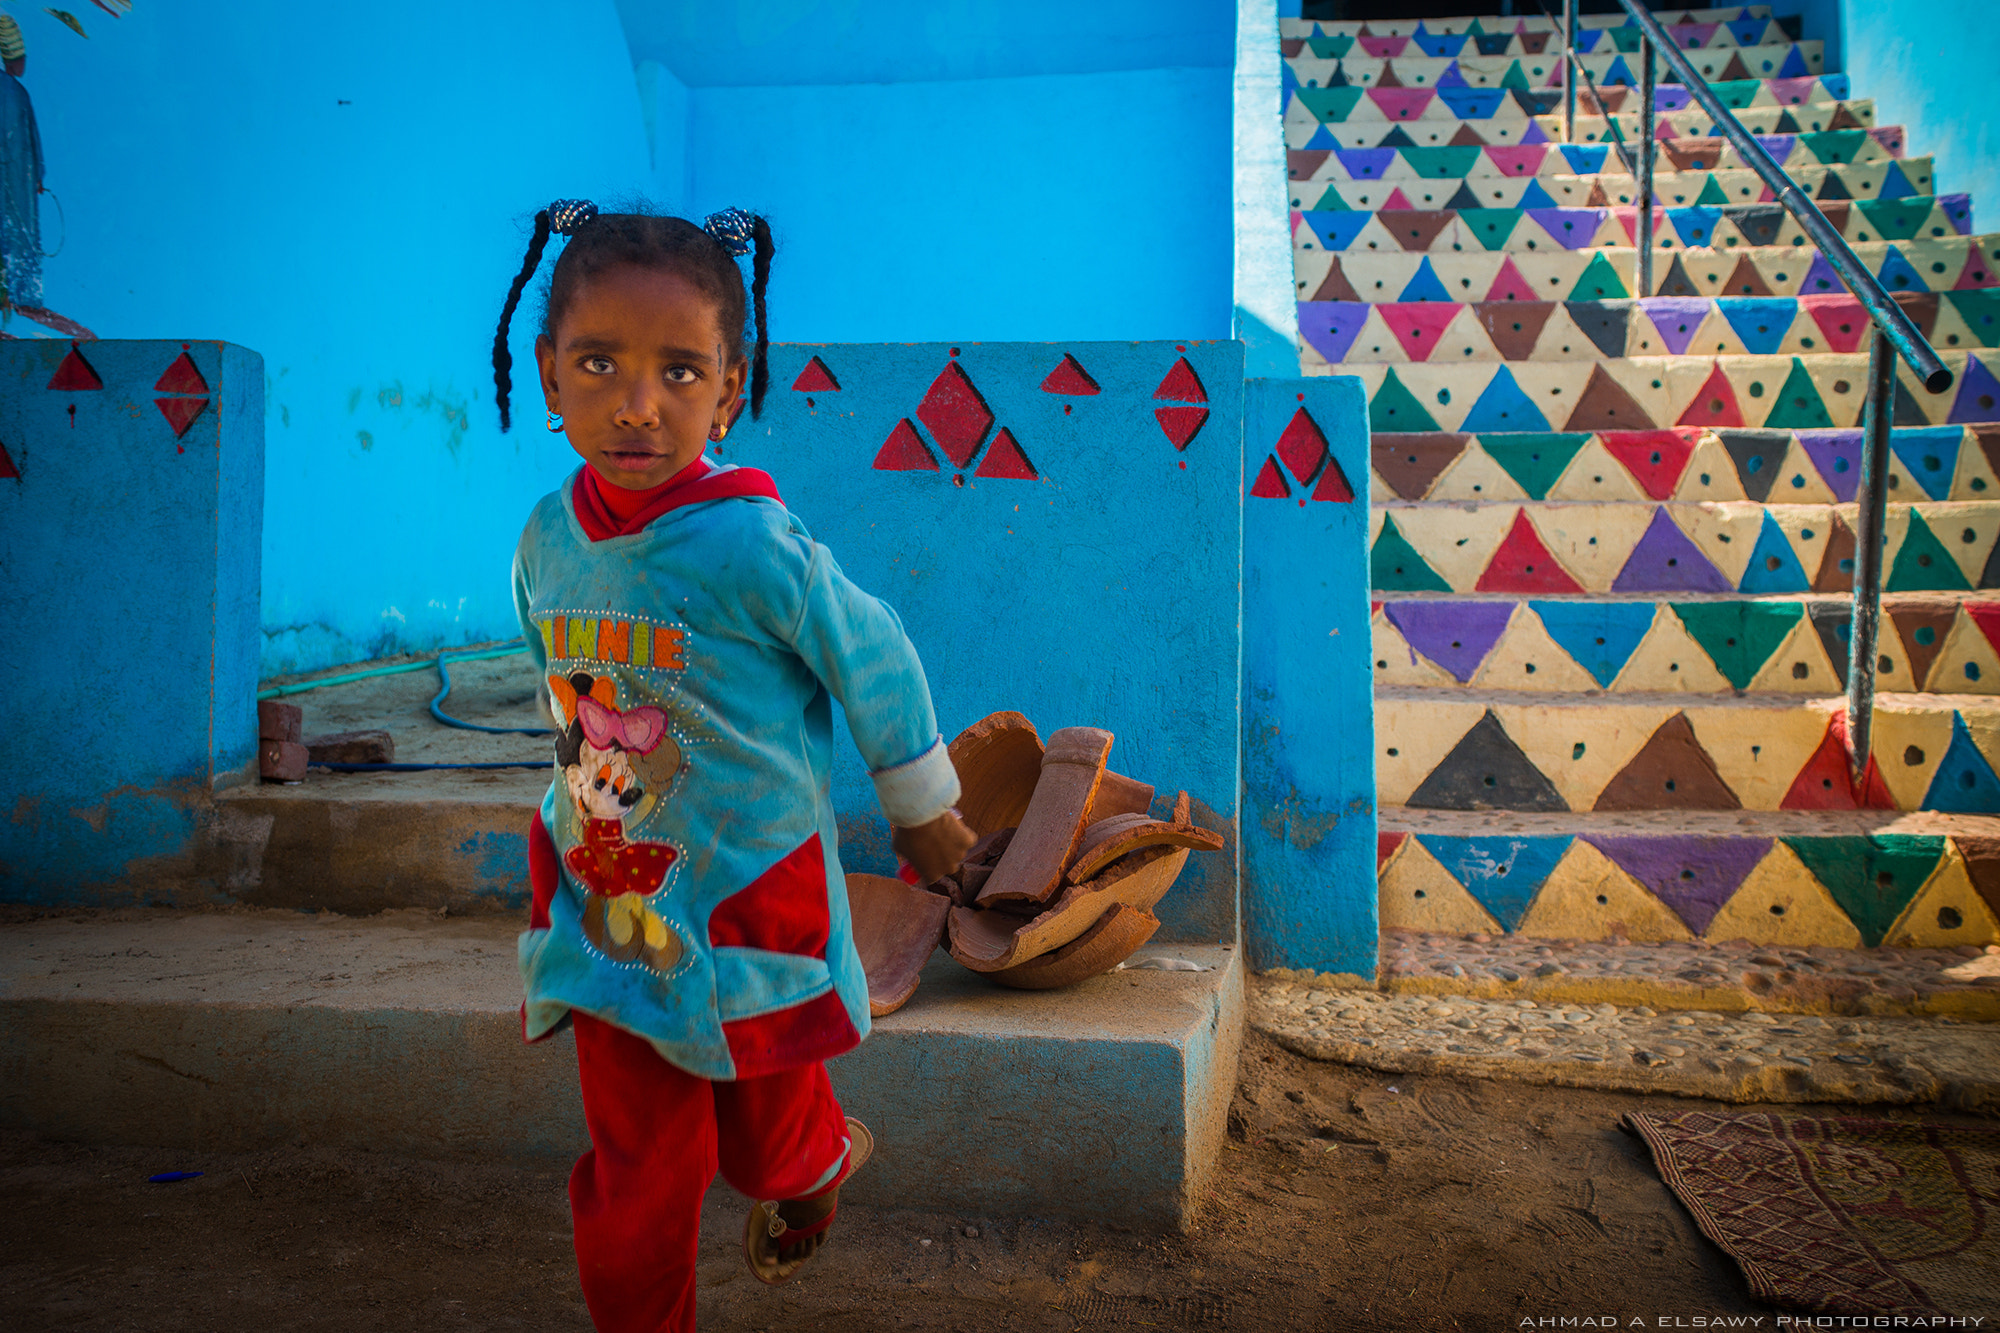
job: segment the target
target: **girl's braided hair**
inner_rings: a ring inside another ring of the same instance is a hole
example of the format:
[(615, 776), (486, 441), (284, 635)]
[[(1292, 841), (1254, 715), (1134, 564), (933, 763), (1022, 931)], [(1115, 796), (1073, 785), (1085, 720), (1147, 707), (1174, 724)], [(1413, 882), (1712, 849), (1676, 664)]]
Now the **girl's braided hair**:
[(512, 283), (501, 314), (492, 350), (501, 431), (509, 431), (512, 356), (508, 346), (509, 327), (524, 289), (536, 271), (552, 231), (571, 237), (555, 263), (546, 292), (541, 333), (551, 338), (580, 285), (601, 272), (624, 265), (672, 272), (691, 283), (716, 304), (719, 326), (736, 359), (744, 357), (746, 291), (736, 257), (751, 254), (753, 275), (748, 294), (756, 322), (748, 399), (752, 418), (759, 416), (768, 385), (766, 289), (774, 245), (766, 219), (733, 208), (711, 216), (703, 226), (678, 217), (631, 213), (604, 214), (586, 201), (557, 201), (535, 215), (533, 232), (523, 264)]

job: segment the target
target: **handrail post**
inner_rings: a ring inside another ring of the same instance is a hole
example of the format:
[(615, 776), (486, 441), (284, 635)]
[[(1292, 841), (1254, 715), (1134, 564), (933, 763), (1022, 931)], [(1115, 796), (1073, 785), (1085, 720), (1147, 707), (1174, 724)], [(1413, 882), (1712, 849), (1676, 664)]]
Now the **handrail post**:
[(1641, 62), (1640, 89), (1641, 115), (1640, 122), (1641, 140), (1638, 158), (1638, 178), (1635, 191), (1636, 217), (1636, 295), (1642, 299), (1653, 296), (1653, 247), (1654, 225), (1653, 211), (1655, 150), (1655, 58), (1651, 38), (1642, 34), (1639, 51)]
[(1564, 108), (1563, 139), (1564, 143), (1575, 143), (1575, 126), (1577, 99), (1575, 59), (1575, 37), (1578, 0), (1565, 0), (1563, 31)]
[(1852, 775), (1858, 793), (1864, 780), (1872, 742), (1872, 723), (1878, 660), (1878, 641), (1890, 429), (1893, 413), (1897, 353), (1884, 330), (1877, 326), (1871, 341), (1868, 396), (1864, 408), (1863, 452), (1857, 490), (1859, 509), (1855, 526), (1855, 550), (1847, 713)]

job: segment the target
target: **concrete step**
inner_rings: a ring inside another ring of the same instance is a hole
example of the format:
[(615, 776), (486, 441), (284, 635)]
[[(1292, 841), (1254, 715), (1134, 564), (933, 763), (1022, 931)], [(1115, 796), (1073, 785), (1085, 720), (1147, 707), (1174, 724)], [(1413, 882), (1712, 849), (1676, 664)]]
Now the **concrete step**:
[[(1611, 154), (1612, 171), (1574, 171), (1569, 155), (1544, 152), (1539, 147), (1502, 151), (1447, 146), (1425, 149), (1292, 150), (1287, 154), (1292, 207), (1325, 210), (1520, 208), (1633, 206), (1635, 184)], [(1823, 208), (1853, 200), (1892, 200), (1931, 195), (1935, 164), (1926, 156), (1886, 162), (1804, 168), (1792, 175)], [(1661, 172), (1654, 181), (1657, 208), (1768, 204), (1775, 198), (1754, 171)], [(1573, 153), (1609, 153), (1608, 148), (1573, 146)]]
[[(1884, 971), (1899, 972), (1891, 958), (1855, 959), (1827, 952), (1890, 947), (1968, 950), (2000, 941), (2000, 826), (1989, 818), (1921, 813), (1858, 812), (1553, 814), (1465, 813), (1384, 808), (1380, 814), (1379, 908), (1383, 929), (1469, 934), (1506, 949), (1551, 938), (1723, 942), (1735, 940), (1813, 952), (1814, 960), (1788, 958), (1769, 968), (1749, 998), (1778, 1007), (1853, 1013), (1942, 1013), (1990, 1021), (2000, 1017), (2000, 997), (1984, 983), (1876, 986)], [(1724, 999), (1736, 979), (1719, 972), (1713, 981), (1670, 986), (1635, 1002), (1695, 1009), (1739, 1008), (1745, 999)], [(1534, 974), (1518, 957), (1502, 957), (1520, 981)], [(1385, 933), (1384, 971), (1396, 965), (1396, 951)], [(1642, 976), (1656, 970), (1642, 953), (1631, 965)], [(1800, 980), (1816, 972), (1836, 973), (1819, 983)], [(1939, 970), (1947, 959), (1917, 960)], [(1832, 980), (1860, 982), (1828, 991)]]
[[(1633, 692), (1562, 696), (1492, 689), (1445, 693), (1434, 688), (1378, 685), (1375, 703), (1378, 798), (1383, 807), (1557, 812), (1850, 810), (1864, 808), (2000, 814), (2000, 782), (1991, 765), (2000, 751), (2000, 701), (1963, 695), (1879, 694), (1870, 745), (1877, 773), (1858, 794), (1849, 785), (1843, 697), (1721, 696), (1679, 694), (1668, 681), (1690, 671), (1721, 679), (1678, 624), (1626, 664)], [(1688, 646), (1684, 653), (1667, 645), (1673, 638)]]
[[(1835, 130), (1867, 129), (1876, 125), (1876, 106), (1872, 97), (1847, 100), (1745, 107), (1733, 113), (1744, 128), (1758, 135), (1814, 133)], [(1622, 141), (1632, 144), (1644, 131), (1643, 118), (1637, 110), (1577, 116), (1573, 129), (1575, 142), (1592, 143)], [(1697, 105), (1655, 114), (1653, 132), (1656, 138), (1713, 138), (1723, 133), (1715, 119)], [(1545, 113), (1537, 117), (1538, 124), (1552, 142), (1562, 139), (1562, 116)]]
[[(1386, 250), (1337, 253), (1321, 249), (1311, 228), (1301, 226), (1295, 234), (1295, 280), (1302, 299), (1372, 303), (1618, 300), (1634, 296), (1695, 297), (1737, 296), (1790, 297), (1843, 293), (1845, 284), (1814, 247), (1771, 246), (1681, 249), (1655, 256), (1652, 292), (1636, 292), (1636, 251), (1626, 246), (1586, 250), (1551, 249), (1519, 253), (1472, 250), (1421, 254)], [(1892, 293), (1962, 290), (2000, 285), (2000, 235), (1988, 234), (1863, 243), (1852, 247), (1859, 260)]]
[[(586, 1146), (569, 1035), (522, 1046), (513, 921), (444, 919), (412, 911), (362, 919), (281, 912), (134, 913), (0, 925), (0, 1121), (56, 1138), (234, 1152), (293, 1142), (447, 1158), (567, 1158)], [(1007, 1216), (1079, 1216), (1152, 1230), (1183, 1226), (1203, 1198), (1224, 1138), (1243, 1021), (1243, 970), (1228, 947), (1171, 949), (1210, 971), (1118, 971), (1057, 992), (1005, 991), (936, 954), (913, 1000), (830, 1070), (844, 1106), (876, 1131), (878, 1155), (843, 1193), (865, 1204)]]
[[(1497, 17), (1490, 15), (1408, 19), (1340, 20), (1280, 18), (1280, 38), (1288, 40), (1324, 35), (1411, 36), (1420, 32), (1450, 34), (1496, 31), (1538, 33), (1559, 31), (1561, 24), (1543, 14)], [(1659, 10), (1655, 15), (1670, 27), (1772, 18), (1769, 4), (1681, 10)], [(1631, 19), (1621, 11), (1607, 14), (1578, 14), (1577, 27), (1587, 31), (1631, 27)]]
[[(1513, 30), (1509, 21), (1489, 18), (1482, 28), (1505, 30), (1445, 32), (1430, 22), (1410, 34), (1387, 34), (1370, 27), (1362, 33), (1326, 32), (1281, 37), (1281, 48), (1288, 57), (1337, 58), (1352, 55), (1398, 58), (1420, 55), (1447, 58), (1466, 56), (1551, 55), (1560, 52), (1561, 40), (1554, 29)], [(1703, 51), (1785, 44), (1792, 40), (1791, 32), (1778, 20), (1756, 18), (1669, 26), (1668, 31), (1678, 48)], [(1639, 30), (1629, 24), (1617, 27), (1580, 27), (1577, 38), (1579, 50), (1634, 53), (1639, 49)]]
[[(1538, 89), (1561, 83), (1561, 63), (1554, 53), (1515, 55), (1461, 54), (1455, 57), (1412, 55), (1381, 57), (1365, 54), (1365, 48), (1339, 57), (1320, 58), (1302, 54), (1285, 62), (1303, 90), (1387, 87), (1442, 90), (1457, 86), (1491, 90)], [(1707, 48), (1687, 53), (1697, 74), (1709, 81), (1784, 80), (1819, 76), (1824, 68), (1823, 43), (1818, 39), (1770, 43), (1737, 48)], [(1598, 86), (1637, 86), (1636, 61), (1621, 51), (1601, 49), (1578, 57)], [(1662, 62), (1657, 81), (1669, 84), (1680, 82), (1676, 73)]]
[[(1460, 252), (1548, 252), (1630, 247), (1636, 244), (1638, 213), (1632, 206), (1532, 208), (1410, 208), (1407, 192), (1392, 190), (1380, 209), (1358, 210), (1345, 207), (1294, 211), (1291, 219), (1294, 251), (1421, 253)], [(1782, 205), (1774, 203), (1718, 206), (1660, 206), (1653, 210), (1654, 251), (1704, 251), (1808, 244), (1802, 230)], [(1967, 195), (1829, 205), (1828, 219), (1851, 244), (1905, 242), (1970, 235), (1971, 205)]]
[[(1460, 504), (1384, 502), (1371, 513), (1371, 585), (1377, 593), (1585, 596), (1612, 593), (1772, 594), (1838, 591), (1843, 574), (1851, 588), (1852, 529), (1857, 517), (1854, 505), (1764, 505), (1753, 501), (1608, 503), (1475, 501)], [(1887, 506), (1883, 588), (1890, 593), (1962, 593), (2000, 585), (2000, 501)]]
[[(1748, 693), (1826, 698), (1843, 692), (1847, 684), (1851, 598), (1831, 594), (1745, 598), (1722, 596), (1674, 599), (1636, 593), (1625, 598), (1517, 600), (1495, 594), (1477, 598), (1395, 596), (1374, 603), (1372, 626), (1376, 686), (1437, 689), (1445, 698), (1466, 690), (1506, 690), (1557, 695), (1642, 692), (1721, 696)], [(1968, 695), (2000, 695), (2000, 599), (1968, 600), (1954, 593), (1892, 596), (1883, 600), (1877, 681), (1880, 691)]]
[[(1289, 143), (1300, 147), (1305, 140), (1290, 137), (1294, 110), (1304, 111), (1340, 139), (1349, 128), (1370, 123), (1402, 125), (1413, 133), (1470, 129), (1486, 144), (1527, 144), (1559, 142), (1563, 97), (1560, 88), (1475, 88), (1461, 85), (1411, 89), (1382, 86), (1366, 89), (1358, 97), (1347, 91), (1319, 89), (1303, 100), (1293, 95), (1305, 85), (1287, 61), (1285, 97)], [(1751, 128), (1779, 132), (1787, 109), (1795, 122), (1811, 108), (1822, 108), (1819, 125), (1803, 124), (1801, 129), (1840, 128), (1831, 109), (1844, 104), (1847, 94), (1846, 76), (1832, 75), (1821, 78), (1750, 80), (1711, 84), (1711, 90)], [(1616, 87), (1600, 89), (1601, 101), (1580, 89), (1579, 112), (1586, 116), (1632, 114), (1636, 125), (1637, 89)], [(1701, 133), (1715, 133), (1712, 121), (1698, 113), (1687, 90), (1674, 85), (1658, 85), (1654, 101), (1656, 115), (1684, 115)]]
[[(1300, 150), (1379, 151), (1390, 148), (1424, 150), (1439, 146), (1476, 149), (1492, 147), (1539, 148), (1547, 142), (1545, 136), (1498, 121), (1361, 122), (1304, 131), (1309, 113), (1297, 108), (1287, 118), (1287, 144)], [(1759, 136), (1767, 152), (1782, 166), (1794, 170), (1815, 166), (1875, 164), (1904, 158), (1905, 132), (1901, 126)], [(1709, 137), (1665, 138), (1656, 142), (1655, 171), (1750, 170), (1749, 163), (1724, 139)], [(1628, 171), (1624, 158), (1634, 152), (1631, 143), (1603, 145), (1620, 175), (1633, 176), (1639, 167), (1634, 155)]]
[[(1783, 504), (1852, 502), (1858, 481), (1861, 441), (1859, 429), (1760, 431), (1682, 427), (1655, 431), (1556, 434), (1378, 433), (1371, 438), (1371, 491), (1378, 503), (1397, 500), (1455, 502), (1527, 499), (1590, 502), (1653, 500), (1707, 501), (1750, 500)], [(2000, 430), (1988, 425), (1892, 429), (1888, 491), (1896, 500), (1983, 500), (2000, 495)]]

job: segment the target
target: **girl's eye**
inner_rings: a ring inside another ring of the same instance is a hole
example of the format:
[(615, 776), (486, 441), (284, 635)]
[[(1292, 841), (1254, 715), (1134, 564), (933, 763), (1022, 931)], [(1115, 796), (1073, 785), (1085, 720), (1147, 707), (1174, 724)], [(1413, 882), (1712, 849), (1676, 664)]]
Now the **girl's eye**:
[(609, 358), (598, 356), (594, 356), (585, 359), (582, 367), (592, 374), (609, 374), (615, 369)]
[(684, 366), (675, 366), (667, 369), (666, 376), (669, 381), (675, 383), (690, 383), (698, 378), (698, 374), (692, 367)]

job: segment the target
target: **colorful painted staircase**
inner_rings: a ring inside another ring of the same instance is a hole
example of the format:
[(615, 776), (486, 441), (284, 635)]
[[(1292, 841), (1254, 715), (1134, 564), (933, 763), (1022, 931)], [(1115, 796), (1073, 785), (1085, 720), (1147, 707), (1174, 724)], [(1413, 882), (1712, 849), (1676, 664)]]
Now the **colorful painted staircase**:
[[(1386, 927), (1635, 940), (1738, 939), (1809, 945), (1946, 945), (2000, 940), (2000, 234), (1977, 233), (1968, 196), (1938, 193), (1932, 165), (1824, 64), (1821, 44), (1756, 6), (1661, 16), (1712, 87), (1810, 195), (1937, 348), (1957, 379), (1935, 395), (1901, 368), (1895, 390), (1878, 700), (1866, 780), (1852, 783), (1844, 699), (1869, 322), (1859, 303), (1683, 87), (1657, 87), (1654, 289), (1634, 291), (1635, 185), (1625, 154), (1639, 135), (1635, 29), (1621, 15), (1585, 17), (1579, 43), (1601, 95), (1581, 97), (1574, 144), (1561, 139), (1560, 38), (1547, 19), (1455, 19), (1380, 25), (1284, 20), (1285, 113), (1303, 369), (1361, 378), (1370, 402), (1381, 916)], [(1254, 502), (1310, 503), (1313, 458), (1280, 445), (1251, 481)]]

